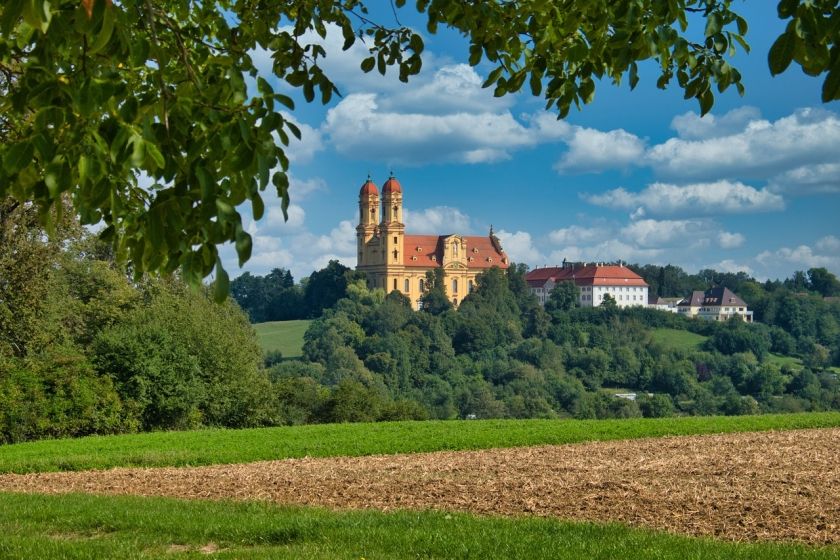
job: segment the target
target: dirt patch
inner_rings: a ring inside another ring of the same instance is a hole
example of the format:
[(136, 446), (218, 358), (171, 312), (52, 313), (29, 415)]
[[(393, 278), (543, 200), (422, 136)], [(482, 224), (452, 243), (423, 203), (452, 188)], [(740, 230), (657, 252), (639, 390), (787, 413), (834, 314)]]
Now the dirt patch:
[(445, 452), (351, 458), (303, 459), (191, 468), (160, 468), (17, 475), (0, 475), (0, 490), (55, 493), (76, 492), (213, 499), (261, 500), (336, 508), (374, 508), (382, 510), (415, 508), (457, 510), (481, 514), (534, 515), (593, 521), (615, 521), (681, 533), (737, 540), (788, 540), (840, 544), (840, 428), (651, 439), (461, 452)]

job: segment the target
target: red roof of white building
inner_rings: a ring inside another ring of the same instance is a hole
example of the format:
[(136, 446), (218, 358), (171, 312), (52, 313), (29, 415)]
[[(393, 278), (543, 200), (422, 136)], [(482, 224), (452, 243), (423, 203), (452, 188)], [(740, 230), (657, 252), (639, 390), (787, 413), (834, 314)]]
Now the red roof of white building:
[(553, 267), (539, 268), (526, 273), (526, 280), (531, 287), (542, 287), (549, 279), (555, 282), (573, 280), (577, 286), (648, 286), (644, 279), (630, 269), (622, 265), (605, 265), (592, 264), (583, 266), (569, 265), (563, 267)]

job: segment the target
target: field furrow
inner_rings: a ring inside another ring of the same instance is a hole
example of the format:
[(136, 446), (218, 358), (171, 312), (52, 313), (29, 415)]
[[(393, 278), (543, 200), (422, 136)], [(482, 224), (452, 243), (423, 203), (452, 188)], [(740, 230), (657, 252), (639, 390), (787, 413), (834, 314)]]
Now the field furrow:
[(412, 509), (439, 509), (498, 515), (532, 515), (604, 522), (614, 521), (697, 536), (709, 536), (731, 540), (792, 540), (817, 544), (840, 543), (840, 428), (662, 438), (506, 449), (378, 456), (294, 459), (235, 465), (175, 468), (121, 468), (105, 471), (0, 475), (0, 490), (51, 493), (80, 492), (88, 493), (268, 501), (339, 508)]

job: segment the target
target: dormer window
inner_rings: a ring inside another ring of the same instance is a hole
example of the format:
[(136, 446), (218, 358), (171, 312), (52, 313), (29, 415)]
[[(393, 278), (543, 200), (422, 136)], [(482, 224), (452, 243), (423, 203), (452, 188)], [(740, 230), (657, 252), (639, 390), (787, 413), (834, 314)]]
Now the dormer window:
[(474, 257), (470, 256), (469, 258), (468, 256), (468, 261), (470, 262), (474, 261)]
[(418, 246), (416, 248), (417, 253), (418, 252), (422, 252), (422, 247)]
[(492, 262), (492, 258), (491, 257), (487, 257), (486, 260), (488, 263)]
[(479, 252), (477, 248), (475, 246), (472, 250), (473, 253), (477, 253)]
[(437, 259), (436, 260), (436, 255), (432, 255), (431, 258), (432, 261), (436, 261)]
[(417, 256), (415, 255), (416, 256), (412, 256), (412, 260), (415, 261), (417, 261)]

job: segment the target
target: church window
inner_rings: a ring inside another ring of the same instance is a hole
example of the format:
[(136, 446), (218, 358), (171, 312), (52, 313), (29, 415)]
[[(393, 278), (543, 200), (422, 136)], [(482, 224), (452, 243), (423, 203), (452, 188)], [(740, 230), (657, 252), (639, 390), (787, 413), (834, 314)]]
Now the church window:
[(398, 206), (396, 205), (394, 205), (393, 208), (393, 216), (395, 220), (397, 217), (398, 210)]
[(393, 251), (394, 262), (397, 262), (398, 260), (398, 258), (399, 252), (396, 250)]
[(458, 304), (458, 298), (453, 298), (453, 300), (452, 301), (454, 306), (457, 306)]
[(453, 279), (452, 284), (452, 289), (453, 293), (458, 293), (458, 281), (457, 279)]
[(397, 278), (393, 279), (393, 290), (397, 290)]
[(474, 288), (474, 284), (472, 280), (469, 280), (468, 283), (468, 291), (471, 292), (472, 292)]
[(419, 289), (422, 293), (425, 289), (425, 280), (421, 278), (419, 281)]
[(398, 243), (398, 239), (397, 236), (394, 236), (393, 239), (393, 243), (396, 244)]
[(404, 292), (407, 293), (410, 291), (410, 281), (409, 279), (405, 279), (404, 282)]

